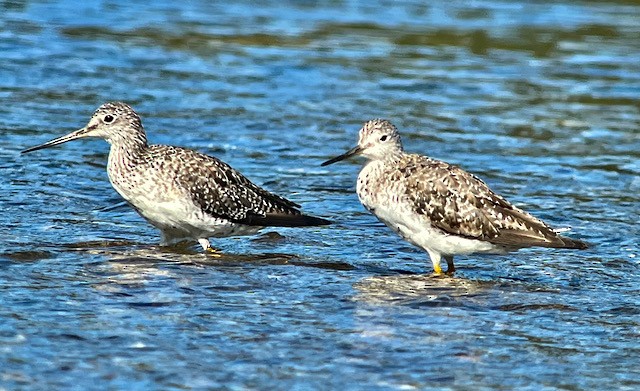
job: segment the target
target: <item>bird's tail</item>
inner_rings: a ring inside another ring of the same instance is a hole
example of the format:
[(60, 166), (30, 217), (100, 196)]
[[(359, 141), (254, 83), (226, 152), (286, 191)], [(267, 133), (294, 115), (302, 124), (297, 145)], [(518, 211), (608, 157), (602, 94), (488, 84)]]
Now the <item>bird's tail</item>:
[(558, 246), (552, 246), (558, 248), (579, 249), (586, 249), (590, 246), (585, 242), (580, 240), (558, 235), (558, 238), (561, 243), (562, 244), (558, 243)]
[(264, 216), (254, 216), (248, 217), (248, 221), (242, 222), (248, 225), (262, 226), (287, 227), (323, 226), (331, 224), (331, 221), (321, 218), (313, 216), (301, 214), (277, 214), (268, 214)]

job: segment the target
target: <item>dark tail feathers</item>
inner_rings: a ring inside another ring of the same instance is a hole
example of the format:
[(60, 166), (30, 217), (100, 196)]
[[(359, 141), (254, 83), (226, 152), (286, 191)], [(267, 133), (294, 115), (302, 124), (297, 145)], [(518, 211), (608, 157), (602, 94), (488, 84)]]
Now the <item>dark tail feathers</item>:
[(322, 218), (301, 214), (268, 214), (265, 216), (248, 216), (240, 221), (238, 222), (248, 225), (259, 226), (288, 227), (294, 227), (317, 226), (327, 225), (331, 224), (331, 221)]
[(583, 241), (562, 236), (558, 236), (558, 239), (563, 243), (552, 247), (561, 248), (576, 249), (580, 249), (580, 250), (589, 248), (589, 245), (587, 243)]

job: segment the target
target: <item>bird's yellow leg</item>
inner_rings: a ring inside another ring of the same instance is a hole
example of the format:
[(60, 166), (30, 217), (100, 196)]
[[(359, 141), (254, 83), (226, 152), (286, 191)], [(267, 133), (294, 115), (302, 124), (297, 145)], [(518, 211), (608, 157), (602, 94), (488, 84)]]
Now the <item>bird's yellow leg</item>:
[(203, 247), (204, 251), (211, 256), (218, 258), (222, 256), (221, 251), (211, 246), (208, 239), (204, 238), (199, 238), (201, 239), (198, 239), (199, 244)]
[(432, 252), (431, 250), (427, 249), (427, 251), (429, 255), (433, 265), (434, 272), (438, 275), (442, 275), (444, 273), (440, 264), (441, 258), (441, 254), (440, 254), (436, 252)]
[(219, 250), (212, 247), (209, 247), (206, 251), (206, 253), (210, 256), (217, 258), (223, 257), (222, 256), (222, 252)]

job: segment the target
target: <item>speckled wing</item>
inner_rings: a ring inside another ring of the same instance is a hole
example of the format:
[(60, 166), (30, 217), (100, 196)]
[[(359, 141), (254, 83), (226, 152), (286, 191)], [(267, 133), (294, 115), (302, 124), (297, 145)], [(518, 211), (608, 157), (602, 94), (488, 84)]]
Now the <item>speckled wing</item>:
[(584, 243), (560, 236), (542, 221), (512, 205), (502, 197), (494, 193), (482, 180), (454, 165), (417, 155), (410, 155), (399, 174), (405, 177), (406, 193), (412, 204), (415, 212), (428, 218), (432, 225), (448, 233), (485, 241), (509, 248), (527, 247), (531, 246), (584, 248)]
[(167, 156), (180, 161), (181, 170), (175, 173), (174, 179), (178, 187), (182, 187), (191, 195), (193, 202), (201, 207), (203, 211), (213, 217), (226, 219), (241, 224), (265, 226), (292, 226), (319, 225), (329, 223), (325, 220), (302, 214), (298, 209), (299, 205), (282, 197), (271, 193), (254, 184), (240, 173), (219, 159), (190, 150), (176, 147), (162, 146), (153, 146), (157, 148), (172, 148), (171, 153), (164, 152), (157, 155)]

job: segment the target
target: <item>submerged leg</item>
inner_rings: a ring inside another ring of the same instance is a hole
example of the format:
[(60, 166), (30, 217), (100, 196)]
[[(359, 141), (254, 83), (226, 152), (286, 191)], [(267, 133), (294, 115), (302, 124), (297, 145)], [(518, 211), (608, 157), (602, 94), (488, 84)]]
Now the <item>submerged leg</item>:
[(440, 275), (443, 274), (442, 268), (440, 264), (441, 260), (441, 254), (428, 249), (427, 250), (433, 265), (434, 271), (435, 273)]
[(177, 231), (169, 230), (161, 230), (161, 237), (160, 246), (172, 246), (185, 240), (184, 236), (181, 232)]
[(199, 238), (198, 241), (200, 245), (201, 245), (205, 252), (214, 256), (220, 257), (221, 255), (219, 251), (211, 246), (209, 240), (206, 238)]
[(445, 255), (444, 258), (446, 260), (448, 268), (446, 273), (451, 275), (452, 274), (455, 272), (455, 268), (453, 260), (453, 255)]

